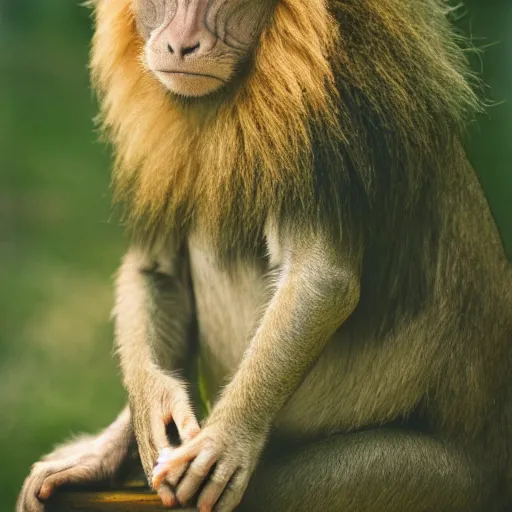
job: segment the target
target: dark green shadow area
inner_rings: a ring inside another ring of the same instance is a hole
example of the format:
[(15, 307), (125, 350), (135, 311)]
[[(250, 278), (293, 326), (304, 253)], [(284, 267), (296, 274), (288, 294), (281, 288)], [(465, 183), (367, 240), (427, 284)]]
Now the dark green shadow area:
[(510, 260), (512, 257), (512, 3), (508, 0), (466, 0), (466, 14), (460, 21), (460, 26), (464, 33), (470, 36), (475, 46), (481, 50), (479, 56), (473, 55), (470, 59), (474, 70), (483, 78), (487, 88), (485, 92), (494, 105), (489, 107), (485, 115), (479, 117), (476, 124), (471, 127), (467, 145), (470, 158), (479, 176), (489, 201)]

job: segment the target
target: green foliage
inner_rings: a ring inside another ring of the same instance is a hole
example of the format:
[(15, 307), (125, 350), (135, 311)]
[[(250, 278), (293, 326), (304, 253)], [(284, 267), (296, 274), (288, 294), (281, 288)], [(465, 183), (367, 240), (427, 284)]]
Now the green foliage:
[[(109, 155), (107, 149), (97, 142), (92, 120), (96, 109), (88, 84), (87, 60), (90, 25), (87, 10), (68, 0), (4, 0), (0, 5), (0, 390), (0, 497), (0, 512), (12, 512), (14, 500), (31, 463), (72, 433), (97, 430), (108, 423), (122, 406), (123, 395), (112, 354), (112, 330), (108, 315), (112, 305), (112, 277), (123, 251), (121, 229), (111, 213), (109, 187)], [(490, 109), (471, 130), (469, 153), (480, 175), (508, 249), (512, 255), (512, 139), (512, 3), (505, 1), (467, 0), (468, 14), (460, 20), (462, 29), (473, 34), (474, 44), (484, 49), (482, 56), (484, 76), (492, 100), (503, 103)], [(473, 59), (476, 71), (481, 67), (480, 59)]]
[(0, 36), (0, 387), (0, 457), (4, 462), (0, 471), (0, 511), (12, 512), (16, 495), (31, 464), (56, 443), (76, 432), (96, 430), (110, 422), (124, 401), (112, 352), (112, 336), (109, 315), (112, 304), (111, 278), (122, 252), (121, 228), (111, 219), (108, 150), (96, 141), (92, 119), (96, 110), (88, 84), (87, 60), (90, 31), (88, 12), (66, 0), (47, 2), (19, 2), (15, 0), (2, 6)]

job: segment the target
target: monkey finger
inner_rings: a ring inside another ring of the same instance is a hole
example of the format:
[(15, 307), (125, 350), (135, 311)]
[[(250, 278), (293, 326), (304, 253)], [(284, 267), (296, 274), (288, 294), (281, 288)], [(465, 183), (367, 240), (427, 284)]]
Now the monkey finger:
[(176, 498), (174, 493), (171, 489), (168, 484), (164, 483), (158, 487), (157, 493), (161, 500), (163, 505), (167, 508), (173, 508), (176, 504)]
[(20, 497), (17, 504), (16, 512), (44, 512), (44, 504), (39, 500), (35, 494), (28, 492), (24, 492)]
[(182, 505), (188, 503), (198, 491), (201, 485), (208, 475), (217, 458), (216, 454), (212, 451), (204, 450), (193, 460), (180, 483), (176, 491), (176, 495), (179, 501)]
[(155, 408), (153, 408), (151, 412), (150, 421), (152, 440), (157, 450), (161, 453), (165, 450), (172, 451), (167, 434), (167, 426), (165, 421), (160, 411)]
[[(172, 470), (170, 468), (167, 472), (165, 477), (165, 481), (169, 484), (172, 489), (176, 489), (181, 478), (188, 468), (188, 464), (182, 464)], [(157, 465), (167, 462), (173, 450), (171, 449), (163, 449), (160, 453), (159, 457), (157, 460)]]
[(53, 474), (44, 479), (44, 481), (38, 494), (38, 498), (45, 501), (51, 497), (56, 489), (66, 484), (75, 484), (87, 481), (90, 477), (90, 472), (87, 466), (78, 468), (72, 467)]
[(189, 441), (198, 435), (201, 430), (193, 410), (187, 401), (177, 403), (172, 412), (173, 419), (177, 428), (181, 441), (185, 442)]
[(230, 467), (221, 463), (215, 469), (207, 484), (202, 491), (198, 500), (198, 508), (199, 512), (212, 512), (216, 504), (232, 478), (233, 474), (235, 471)]
[(247, 488), (250, 476), (246, 471), (238, 471), (229, 483), (220, 499), (214, 509), (215, 512), (233, 512), (239, 505)]
[(169, 472), (175, 472), (182, 466), (198, 455), (201, 446), (195, 441), (199, 438), (196, 438), (185, 445), (183, 445), (169, 452), (168, 451), (164, 452), (166, 455), (159, 458), (157, 465), (154, 469), (153, 472), (152, 484), (153, 488), (158, 488)]
[[(171, 489), (175, 490), (181, 478), (188, 468), (188, 464), (183, 464), (176, 469), (167, 471), (163, 482), (158, 489), (160, 489), (163, 485), (167, 485)], [(174, 449), (170, 448), (164, 448), (160, 453), (157, 461), (157, 465), (164, 462), (169, 458), (171, 454)]]
[(42, 512), (44, 507), (39, 498), (40, 491), (47, 477), (52, 473), (63, 470), (68, 469), (71, 465), (64, 463), (61, 465), (53, 466), (45, 463), (39, 463), (33, 466), (33, 470), (25, 482), (17, 504), (16, 512)]
[(188, 470), (189, 464), (183, 464), (176, 469), (167, 472), (165, 479), (166, 482), (170, 485), (172, 489), (176, 489), (183, 476), (186, 472)]
[(23, 488), (18, 499), (16, 508), (16, 512), (43, 512), (43, 505), (37, 497), (38, 492), (42, 483), (42, 479), (34, 480), (33, 478), (29, 477), (25, 483)]

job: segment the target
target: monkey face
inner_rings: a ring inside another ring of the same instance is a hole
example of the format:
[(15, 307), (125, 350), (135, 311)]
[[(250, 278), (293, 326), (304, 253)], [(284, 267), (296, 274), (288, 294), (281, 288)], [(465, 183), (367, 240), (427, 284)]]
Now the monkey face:
[(169, 91), (178, 95), (193, 97), (204, 96), (222, 88), (234, 78), (238, 65), (247, 60), (257, 44), (263, 28), (272, 10), (275, 0), (134, 0), (135, 12), (138, 29), (146, 41), (145, 52), (145, 60), (148, 67)]

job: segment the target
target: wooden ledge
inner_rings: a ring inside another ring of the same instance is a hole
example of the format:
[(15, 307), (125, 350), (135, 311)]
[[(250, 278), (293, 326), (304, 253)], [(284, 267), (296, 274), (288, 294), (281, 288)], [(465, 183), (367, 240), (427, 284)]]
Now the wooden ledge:
[[(47, 512), (147, 512), (169, 510), (164, 507), (156, 494), (142, 484), (133, 484), (117, 489), (100, 490), (75, 489), (63, 490), (57, 493), (48, 503)], [(181, 512), (195, 512), (196, 509), (180, 509)]]

